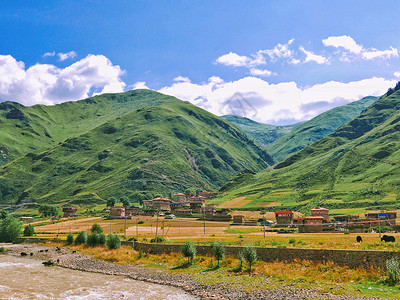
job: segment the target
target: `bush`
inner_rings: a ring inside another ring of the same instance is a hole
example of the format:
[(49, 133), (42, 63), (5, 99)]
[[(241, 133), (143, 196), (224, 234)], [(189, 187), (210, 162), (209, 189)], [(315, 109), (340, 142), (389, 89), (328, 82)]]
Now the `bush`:
[(5, 251), (6, 251), (4, 247), (0, 247), (0, 253), (5, 253)]
[(400, 272), (400, 262), (398, 257), (393, 257), (393, 258), (386, 261), (387, 277), (388, 275), (387, 283), (390, 285), (394, 285), (399, 282)]
[(24, 228), (24, 232), (23, 235), (26, 236), (33, 236), (35, 232), (34, 227), (30, 224), (28, 225)]
[(84, 231), (80, 231), (82, 232), (79, 232), (74, 242), (77, 245), (82, 244), (86, 244), (87, 242), (87, 233)]
[(22, 228), (21, 224), (18, 219), (10, 215), (8, 215), (2, 220), (0, 220), (0, 242), (7, 242), (5, 243), (14, 242), (21, 234)]
[(91, 233), (96, 233), (101, 234), (99, 233), (104, 233), (103, 228), (102, 230), (101, 226), (96, 223), (95, 222), (92, 226), (91, 231)]
[(188, 258), (188, 263), (192, 263), (194, 258), (196, 254), (196, 248), (194, 244), (191, 240), (186, 240), (182, 246), (181, 249), (183, 255)]
[(69, 233), (67, 237), (67, 244), (70, 245), (74, 243), (74, 235), (71, 233)]
[(249, 270), (251, 273), (251, 268), (253, 263), (257, 261), (257, 254), (255, 248), (249, 247), (245, 247), (242, 252), (242, 254), (244, 258), (249, 264)]
[(219, 263), (221, 259), (222, 261), (225, 255), (225, 249), (224, 244), (220, 241), (213, 243), (212, 247), (212, 251), (214, 256), (217, 261), (217, 267), (219, 267)]
[(116, 234), (110, 234), (107, 236), (106, 243), (109, 249), (116, 249), (121, 247), (121, 241), (120, 237)]
[(290, 239), (289, 240), (289, 244), (293, 244), (296, 243), (296, 239), (292, 238)]
[(149, 241), (152, 243), (161, 243), (166, 241), (165, 239), (161, 237), (156, 237), (158, 238), (154, 238)]
[(96, 233), (92, 233), (87, 236), (87, 245), (91, 247), (99, 246), (104, 245), (106, 241), (106, 237), (104, 233), (98, 233), (94, 232)]

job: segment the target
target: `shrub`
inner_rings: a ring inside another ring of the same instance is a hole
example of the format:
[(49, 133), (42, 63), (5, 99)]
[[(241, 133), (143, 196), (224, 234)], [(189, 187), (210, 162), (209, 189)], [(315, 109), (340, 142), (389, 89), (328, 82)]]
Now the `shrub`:
[(387, 281), (389, 285), (394, 285), (399, 282), (400, 272), (400, 262), (398, 257), (393, 257), (393, 258), (386, 261), (386, 265), (387, 273), (388, 278)]
[(87, 240), (87, 233), (84, 231), (80, 231), (82, 232), (79, 232), (74, 242), (75, 242), (76, 245), (82, 244), (86, 244)]
[(87, 236), (87, 245), (91, 247), (99, 246), (100, 245), (104, 245), (106, 241), (106, 237), (104, 233), (98, 233), (94, 232), (96, 233), (92, 233)]
[(106, 243), (109, 249), (116, 249), (121, 247), (121, 241), (120, 237), (116, 234), (110, 234), (107, 236)]
[(251, 273), (251, 268), (253, 263), (257, 261), (257, 254), (255, 248), (249, 247), (245, 247), (242, 252), (242, 254), (244, 258), (249, 264), (249, 270)]
[(161, 237), (157, 237), (152, 239), (149, 241), (152, 243), (161, 243), (167, 241), (163, 238)]
[(8, 215), (2, 220), (0, 220), (0, 242), (5, 242), (10, 243), (8, 242), (13, 242), (21, 235), (21, 231), (22, 227), (21, 224), (18, 219), (10, 215)]
[(289, 240), (289, 244), (293, 244), (296, 243), (296, 239), (292, 238), (290, 239)]
[(144, 221), (138, 221), (137, 224), (144, 224)]
[(4, 247), (0, 247), (0, 253), (5, 253), (5, 251), (6, 251)]
[(26, 236), (33, 236), (35, 232), (34, 227), (30, 224), (28, 225), (24, 228), (24, 232), (23, 235)]
[(105, 245), (106, 241), (106, 235), (104, 233), (100, 233), (99, 232), (97, 241), (98, 245), (102, 246)]
[(67, 237), (67, 244), (70, 245), (74, 243), (74, 235), (71, 233), (69, 233)]
[(92, 233), (96, 233), (101, 234), (99, 233), (104, 233), (103, 230), (99, 224), (95, 223), (92, 225), (91, 232)]
[(214, 256), (217, 261), (217, 267), (219, 267), (219, 263), (221, 259), (222, 261), (225, 255), (225, 248), (222, 242), (220, 241), (213, 243), (212, 247), (212, 251)]
[(182, 246), (181, 249), (183, 255), (188, 258), (188, 263), (194, 262), (193, 261), (194, 256), (195, 258), (196, 252), (196, 248), (194, 244), (191, 240), (186, 240)]

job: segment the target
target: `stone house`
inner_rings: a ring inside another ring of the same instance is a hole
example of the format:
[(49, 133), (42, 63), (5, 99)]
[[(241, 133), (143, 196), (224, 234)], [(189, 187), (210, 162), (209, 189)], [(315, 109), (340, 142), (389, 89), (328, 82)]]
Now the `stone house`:
[(125, 207), (121, 206), (111, 206), (110, 209), (110, 218), (112, 219), (121, 218), (125, 218)]
[(329, 209), (324, 208), (320, 207), (316, 207), (318, 208), (311, 209), (311, 215), (314, 216), (322, 216), (326, 222), (329, 222)]
[(296, 219), (296, 224), (297, 222), (298, 226), (299, 233), (303, 233), (322, 232), (323, 230), (323, 222), (325, 218), (321, 216), (308, 216), (306, 217), (301, 217)]
[(293, 224), (294, 215), (294, 211), (288, 210), (290, 211), (276, 211), (275, 214), (276, 221), (277, 225), (277, 227), (284, 227)]
[(64, 217), (71, 217), (75, 216), (76, 212), (77, 212), (77, 208), (73, 207), (64, 207), (63, 209)]

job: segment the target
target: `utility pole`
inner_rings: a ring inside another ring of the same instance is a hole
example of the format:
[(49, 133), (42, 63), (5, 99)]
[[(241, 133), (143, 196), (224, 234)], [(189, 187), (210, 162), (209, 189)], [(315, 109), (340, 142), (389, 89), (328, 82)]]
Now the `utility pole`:
[(264, 238), (264, 240), (266, 236), (265, 227), (265, 212), (263, 215), (263, 224)]
[(159, 211), (157, 211), (157, 215), (156, 228), (156, 238), (155, 239), (157, 243), (158, 231), (158, 225)]
[(126, 237), (127, 223), (127, 218), (125, 214), (124, 227), (124, 235), (126, 241)]
[(165, 221), (163, 218), (162, 227), (163, 225), (162, 230), (162, 238), (164, 238), (164, 230), (165, 226), (164, 223), (165, 225), (164, 221)]
[(138, 216), (136, 225), (136, 229), (137, 241), (138, 239), (138, 224), (139, 218)]

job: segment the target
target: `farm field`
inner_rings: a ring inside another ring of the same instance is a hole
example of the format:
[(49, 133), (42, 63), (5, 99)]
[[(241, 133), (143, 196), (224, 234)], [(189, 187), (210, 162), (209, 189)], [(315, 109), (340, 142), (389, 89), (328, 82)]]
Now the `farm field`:
[[(265, 239), (262, 226), (235, 226), (228, 222), (214, 222), (198, 220), (191, 218), (180, 218), (169, 220), (159, 217), (157, 230), (157, 217), (142, 216), (126, 220), (126, 239), (136, 237), (139, 241), (149, 241), (156, 236), (164, 237), (168, 243), (181, 243), (188, 238), (197, 243), (206, 244), (219, 239), (228, 245), (246, 245), (274, 247), (315, 248), (369, 250), (400, 250), (400, 245), (396, 243), (384, 243), (379, 240), (379, 233), (345, 233), (341, 232), (313, 233), (277, 233), (278, 228), (272, 228), (266, 227)], [(81, 219), (70, 219), (48, 224), (35, 226), (36, 237), (51, 238), (59, 237), (64, 240), (69, 232), (76, 233), (83, 230), (88, 232), (94, 223), (99, 224), (107, 235), (111, 232), (124, 236), (125, 219), (108, 220), (100, 217), (92, 217)], [(360, 235), (363, 239), (362, 243), (356, 243), (356, 235)], [(400, 242), (400, 233), (389, 233), (394, 236)], [(255, 212), (243, 212), (251, 215)]]

